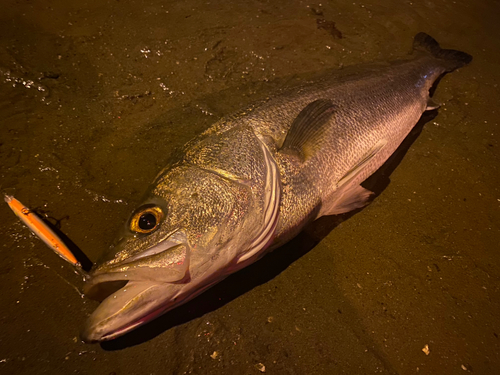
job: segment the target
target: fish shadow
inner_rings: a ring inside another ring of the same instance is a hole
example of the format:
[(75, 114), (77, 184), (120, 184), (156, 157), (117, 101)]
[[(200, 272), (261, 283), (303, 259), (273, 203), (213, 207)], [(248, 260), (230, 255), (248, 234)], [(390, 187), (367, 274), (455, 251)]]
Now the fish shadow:
[[(290, 265), (310, 251), (334, 229), (340, 224), (364, 209), (360, 208), (345, 214), (323, 217), (307, 225), (300, 234), (286, 244), (268, 254), (261, 260), (233, 274), (192, 300), (166, 313), (160, 317), (146, 324), (123, 336), (110, 341), (101, 343), (102, 350), (110, 351), (120, 350), (146, 342), (174, 327), (185, 323), (218, 309), (242, 295), (257, 287), (270, 281), (287, 269)], [(376, 199), (387, 187), (390, 182), (390, 176), (401, 162), (411, 146), (421, 133), (425, 124), (435, 118), (438, 114), (438, 110), (426, 111), (412, 130), (399, 147), (383, 165), (375, 173), (362, 183), (362, 186), (374, 193), (372, 200)]]

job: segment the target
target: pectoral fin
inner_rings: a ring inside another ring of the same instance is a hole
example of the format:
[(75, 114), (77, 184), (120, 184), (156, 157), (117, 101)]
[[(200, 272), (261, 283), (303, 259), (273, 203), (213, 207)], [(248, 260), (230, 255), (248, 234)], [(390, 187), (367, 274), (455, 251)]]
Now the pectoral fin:
[(303, 160), (307, 160), (312, 155), (321, 147), (321, 141), (325, 132), (328, 127), (329, 122), (336, 108), (334, 104), (329, 100), (319, 99), (306, 106), (299, 114), (293, 122), (280, 149), (281, 152), (298, 154)]

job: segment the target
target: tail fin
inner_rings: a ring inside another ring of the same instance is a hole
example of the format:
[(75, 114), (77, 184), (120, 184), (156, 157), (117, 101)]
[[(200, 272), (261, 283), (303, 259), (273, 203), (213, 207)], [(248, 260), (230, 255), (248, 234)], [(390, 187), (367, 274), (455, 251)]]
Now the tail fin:
[(420, 32), (414, 37), (413, 48), (415, 50), (422, 51), (430, 54), (436, 58), (442, 60), (447, 71), (450, 72), (468, 64), (472, 61), (472, 56), (464, 52), (448, 49), (442, 49), (437, 41), (426, 33)]

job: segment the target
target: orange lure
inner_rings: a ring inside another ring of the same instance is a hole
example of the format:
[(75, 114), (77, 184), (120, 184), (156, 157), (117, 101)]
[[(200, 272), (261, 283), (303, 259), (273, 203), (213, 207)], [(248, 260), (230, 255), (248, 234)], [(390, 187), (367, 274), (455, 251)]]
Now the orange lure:
[(33, 233), (37, 236), (58, 254), (62, 258), (73, 265), (79, 267), (80, 265), (75, 256), (57, 235), (33, 212), (12, 196), (5, 195), (4, 199), (9, 206), (19, 219), (23, 221)]

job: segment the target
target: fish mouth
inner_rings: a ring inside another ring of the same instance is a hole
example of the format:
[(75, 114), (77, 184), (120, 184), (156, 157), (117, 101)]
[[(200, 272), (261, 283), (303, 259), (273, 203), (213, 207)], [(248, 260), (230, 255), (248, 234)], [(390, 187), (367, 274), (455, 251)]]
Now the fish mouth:
[(104, 298), (94, 298), (95, 293), (93, 289), (102, 289), (100, 284), (112, 284), (114, 287), (103, 289), (111, 289), (111, 293), (121, 280), (121, 282), (129, 280), (132, 281), (149, 281), (161, 283), (184, 282), (189, 275), (188, 271), (190, 262), (191, 248), (186, 240), (185, 235), (176, 233), (145, 250), (127, 257), (118, 261), (113, 259), (100, 265), (91, 272), (84, 288), (84, 293), (91, 298), (99, 300)]
[(190, 279), (189, 272), (190, 248), (188, 244), (171, 238), (161, 242), (142, 252), (119, 262), (109, 261), (96, 268), (91, 274), (84, 287), (84, 294), (88, 297), (102, 302), (88, 318), (80, 335), (82, 340), (89, 343), (111, 340), (128, 332), (160, 315), (176, 302), (176, 296)]
[(90, 316), (87, 320), (80, 334), (81, 339), (85, 342), (89, 343), (93, 343), (111, 340), (122, 335), (155, 318), (167, 310), (170, 304), (169, 301), (175, 301), (175, 294), (180, 285), (170, 284), (164, 284), (146, 281), (127, 281), (125, 285), (107, 297)]

